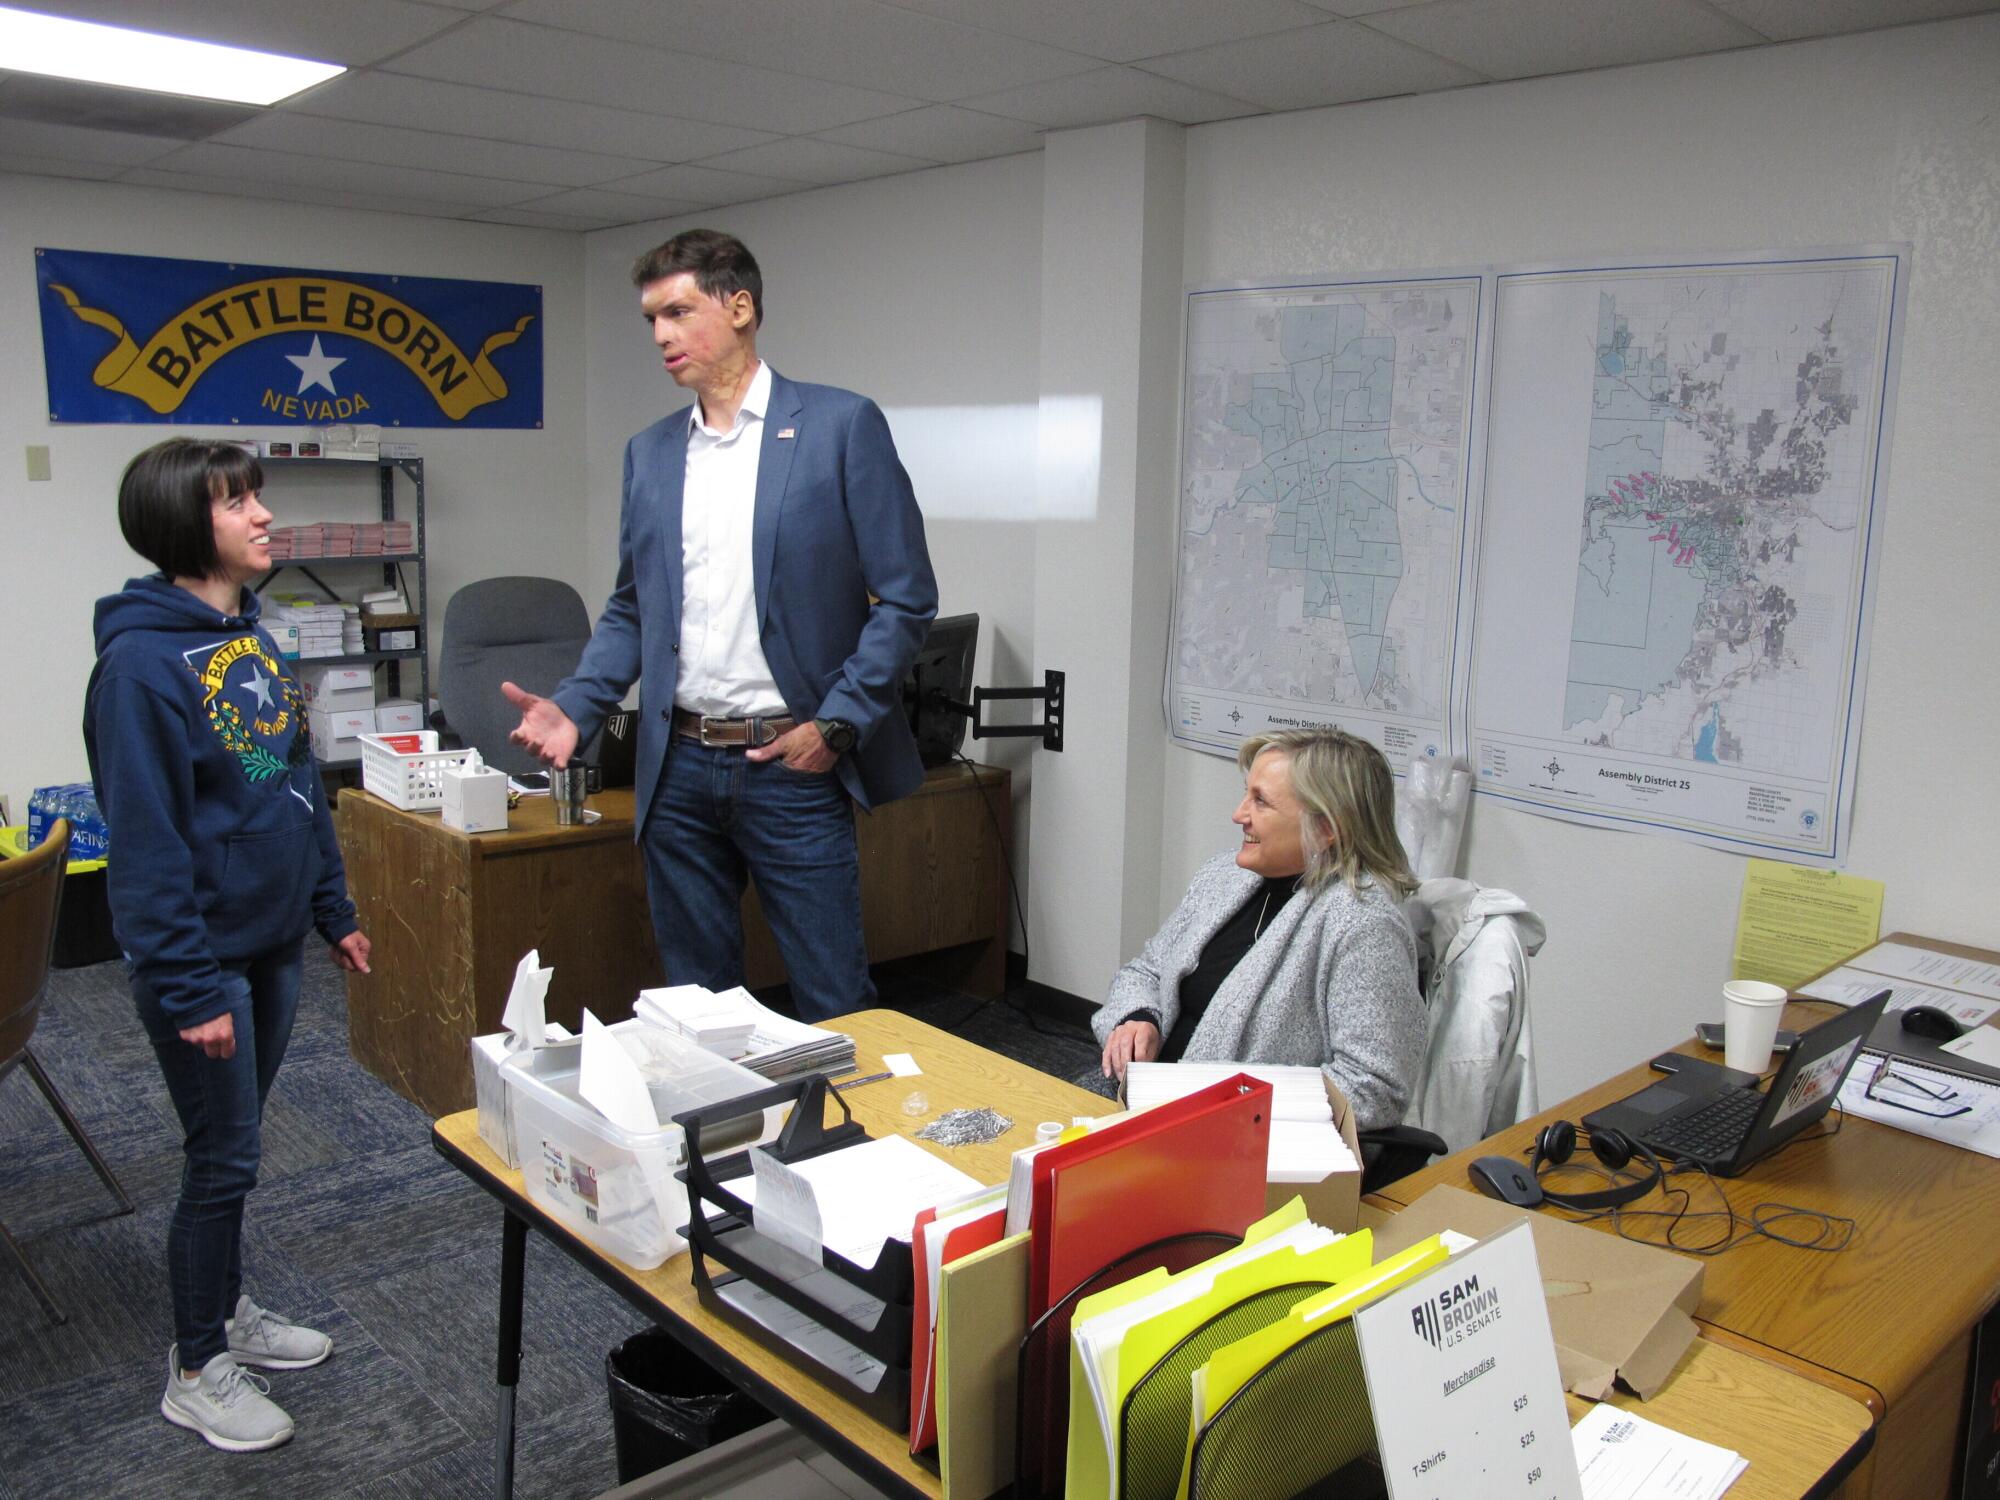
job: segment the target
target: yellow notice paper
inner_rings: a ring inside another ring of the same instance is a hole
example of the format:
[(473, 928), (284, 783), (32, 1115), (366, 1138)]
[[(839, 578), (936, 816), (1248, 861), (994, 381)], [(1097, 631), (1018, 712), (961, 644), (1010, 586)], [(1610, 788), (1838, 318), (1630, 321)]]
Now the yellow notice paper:
[(1732, 977), (1776, 983), (1790, 989), (1878, 941), (1885, 886), (1880, 881), (1753, 858), (1745, 871), (1733, 958)]

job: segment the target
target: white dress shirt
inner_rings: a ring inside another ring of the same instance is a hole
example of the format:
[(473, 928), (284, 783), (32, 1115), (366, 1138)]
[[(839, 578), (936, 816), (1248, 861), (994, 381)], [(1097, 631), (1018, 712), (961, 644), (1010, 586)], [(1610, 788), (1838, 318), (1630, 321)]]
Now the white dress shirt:
[(705, 423), (699, 400), (691, 410), (684, 483), (682, 534), (683, 597), (676, 705), (689, 712), (725, 716), (783, 715), (787, 710), (760, 645), (752, 541), (759, 459), (772, 383), (770, 366), (760, 362), (730, 431), (720, 432)]

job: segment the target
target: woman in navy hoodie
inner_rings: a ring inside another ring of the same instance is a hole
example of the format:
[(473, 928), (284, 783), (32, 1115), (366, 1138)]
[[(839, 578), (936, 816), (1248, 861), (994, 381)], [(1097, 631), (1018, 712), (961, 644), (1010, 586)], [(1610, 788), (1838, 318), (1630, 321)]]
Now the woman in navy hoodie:
[(161, 1414), (227, 1452), (272, 1448), (292, 1437), (293, 1423), (243, 1365), (292, 1370), (320, 1363), (332, 1352), (330, 1339), (260, 1308), (242, 1289), (240, 1238), (244, 1199), (257, 1180), (262, 1109), (292, 1030), (307, 930), (316, 929), (342, 968), (368, 973), (369, 940), (358, 928), (296, 685), (258, 623), (259, 599), (245, 586), (267, 571), (269, 512), (261, 505), (262, 467), (240, 447), (176, 438), (142, 452), (123, 473), (118, 514), (126, 542), (159, 569), (96, 604), (97, 664), (88, 687), (84, 731), (94, 783), (115, 845), (107, 876), (115, 933), (128, 959), (132, 992), (185, 1132), (185, 1174), (166, 1243), (176, 1326)]

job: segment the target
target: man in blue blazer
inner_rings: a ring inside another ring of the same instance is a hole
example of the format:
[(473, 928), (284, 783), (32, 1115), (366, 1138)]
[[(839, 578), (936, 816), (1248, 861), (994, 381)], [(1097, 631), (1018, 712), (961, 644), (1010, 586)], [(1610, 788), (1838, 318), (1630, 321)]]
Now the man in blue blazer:
[(742, 980), (740, 902), (746, 875), (755, 880), (802, 1015), (814, 1020), (867, 1006), (874, 998), (863, 945), (852, 802), (866, 809), (913, 791), (923, 776), (899, 687), (936, 611), (936, 588), (916, 500), (880, 409), (853, 392), (787, 381), (758, 359), (754, 342), (764, 307), (760, 270), (746, 247), (729, 235), (695, 229), (641, 256), (632, 276), (666, 371), (698, 400), (635, 436), (625, 451), (618, 580), (575, 673), (544, 699), (506, 683), (502, 689), (523, 714), (513, 740), (561, 767), (638, 680), (641, 688), (635, 799), (657, 944), (668, 981), (726, 988)]

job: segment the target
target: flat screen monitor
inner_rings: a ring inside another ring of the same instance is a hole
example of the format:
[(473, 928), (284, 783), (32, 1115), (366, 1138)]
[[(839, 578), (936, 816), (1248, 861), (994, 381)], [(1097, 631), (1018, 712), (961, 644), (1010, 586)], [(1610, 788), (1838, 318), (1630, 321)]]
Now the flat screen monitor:
[(977, 613), (934, 618), (924, 643), (905, 678), (903, 694), (906, 712), (924, 764), (932, 767), (951, 763), (962, 747), (970, 715), (974, 666), (979, 620)]

